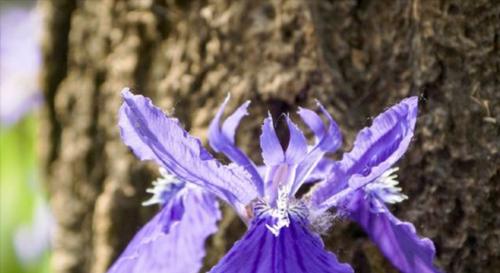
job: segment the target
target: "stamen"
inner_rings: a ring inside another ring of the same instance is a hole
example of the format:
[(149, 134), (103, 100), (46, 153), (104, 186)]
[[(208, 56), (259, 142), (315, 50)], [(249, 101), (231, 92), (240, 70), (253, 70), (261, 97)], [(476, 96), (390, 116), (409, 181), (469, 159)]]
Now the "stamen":
[(398, 187), (397, 175), (396, 172), (400, 169), (397, 167), (389, 169), (385, 172), (374, 182), (367, 185), (364, 189), (366, 194), (364, 198), (376, 198), (381, 201), (388, 204), (394, 204), (402, 201), (408, 198), (402, 191), (401, 187)]
[(154, 195), (149, 199), (142, 203), (143, 206), (148, 206), (156, 204), (162, 205), (168, 201), (175, 194), (184, 187), (185, 183), (177, 178), (175, 175), (171, 174), (166, 170), (162, 168), (159, 169), (161, 175), (159, 178), (152, 182), (153, 186), (152, 188), (149, 188), (145, 191)]

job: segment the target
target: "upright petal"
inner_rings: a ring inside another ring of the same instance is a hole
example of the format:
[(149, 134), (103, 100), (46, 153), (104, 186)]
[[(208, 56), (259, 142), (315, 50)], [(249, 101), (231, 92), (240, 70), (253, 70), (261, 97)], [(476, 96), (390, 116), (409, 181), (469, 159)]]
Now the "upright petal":
[(305, 225), (305, 223), (294, 217), (291, 217), (291, 221), (288, 227), (282, 227), (277, 237), (272, 233), (266, 225), (269, 224), (270, 218), (257, 218), (252, 224), (250, 229), (240, 241), (236, 242), (232, 248), (209, 273), (351, 273), (355, 271), (347, 264), (339, 263), (334, 254), (324, 250), (324, 246), (320, 237), (309, 230)]
[(324, 135), (326, 131), (326, 128), (320, 116), (310, 109), (299, 107), (299, 109), (298, 113), (304, 122), (314, 134), (316, 138), (316, 143), (317, 143), (321, 140)]
[(390, 262), (399, 270), (404, 273), (437, 273), (442, 272), (433, 265), (433, 260), (435, 256), (435, 249), (432, 241), (427, 238), (421, 238), (416, 234), (415, 227), (410, 223), (401, 221), (394, 216), (383, 203), (379, 203), (379, 206), (383, 206), (382, 210), (379, 209), (375, 210), (370, 207), (370, 203), (364, 198), (364, 193), (360, 191), (352, 201), (350, 207), (350, 217), (361, 226)]
[(369, 183), (373, 181), (398, 161), (408, 148), (412, 138), (416, 120), (418, 99), (417, 97), (410, 97), (397, 104), (375, 118), (372, 125), (360, 131), (355, 141), (352, 151), (344, 155), (336, 171), (332, 176), (313, 192), (313, 203), (317, 206), (325, 208), (332, 206), (341, 199), (335, 194), (339, 193), (346, 196)]
[(246, 205), (259, 195), (249, 175), (244, 169), (233, 166), (224, 166), (210, 155), (202, 146), (199, 140), (189, 135), (179, 124), (176, 119), (167, 117), (159, 108), (155, 107), (149, 99), (139, 95), (134, 95), (125, 88), (122, 94), (125, 101), (120, 110), (119, 123), (123, 140), (141, 160), (155, 160), (158, 164), (176, 175), (182, 180), (189, 181), (215, 194), (222, 199), (235, 206)]
[[(241, 105), (238, 109), (225, 120), (222, 126), (222, 131), (224, 135), (233, 145), (235, 142), (235, 133), (238, 126), (242, 118), (248, 115), (248, 111), (247, 111), (249, 104), (250, 106), (250, 101), (246, 101), (245, 103)], [(227, 103), (226, 101), (222, 107), (221, 106), (221, 111), (223, 111)]]
[(262, 133), (260, 137), (260, 147), (261, 145), (263, 159), (266, 166), (275, 166), (284, 162), (285, 162), (285, 155), (283, 149), (277, 136), (275, 130), (273, 123), (272, 118), (269, 113), (269, 115), (264, 121), (262, 128)]
[(338, 126), (331, 116), (321, 104), (318, 101), (317, 104), (321, 111), (328, 121), (328, 126), (325, 127), (320, 117), (314, 112), (310, 110), (302, 108), (299, 110), (299, 114), (308, 127), (312, 130), (316, 137), (316, 143), (310, 150), (298, 167), (296, 179), (292, 191), (294, 194), (307, 179), (327, 152), (335, 152), (340, 146), (342, 142), (342, 137)]
[[(205, 253), (205, 239), (217, 230), (216, 222), (221, 218), (216, 199), (210, 194), (204, 193), (199, 189), (190, 188), (182, 191), (174, 198), (147, 224), (137, 233), (126, 249), (108, 271), (108, 273), (141, 273), (145, 272), (154, 273), (166, 272), (173, 273), (196, 273), (200, 270)], [(182, 215), (175, 215), (172, 210), (183, 211)]]
[(305, 137), (302, 132), (295, 123), (293, 123), (288, 115), (286, 117), (287, 125), (289, 130), (290, 138), (288, 146), (285, 153), (286, 162), (289, 164), (296, 164), (302, 161), (306, 155), (308, 147), (307, 146), (307, 141)]
[(342, 142), (342, 138), (339, 127), (333, 118), (319, 101), (316, 101), (317, 105), (321, 112), (326, 118), (328, 122), (328, 126), (325, 126), (319, 115), (312, 111), (308, 109), (302, 108), (299, 109), (298, 113), (306, 124), (313, 132), (317, 140), (315, 145), (313, 149), (321, 150), (323, 152), (335, 152), (340, 146)]
[(262, 195), (263, 191), (263, 181), (257, 170), (255, 165), (235, 144), (235, 132), (241, 119), (248, 114), (247, 109), (251, 101), (246, 102), (242, 105), (232, 114), (225, 120), (221, 127), (221, 121), (224, 110), (229, 100), (230, 96), (228, 95), (227, 97), (209, 126), (209, 131), (208, 138), (210, 146), (217, 152), (222, 152), (231, 160), (246, 169), (250, 174), (257, 188)]

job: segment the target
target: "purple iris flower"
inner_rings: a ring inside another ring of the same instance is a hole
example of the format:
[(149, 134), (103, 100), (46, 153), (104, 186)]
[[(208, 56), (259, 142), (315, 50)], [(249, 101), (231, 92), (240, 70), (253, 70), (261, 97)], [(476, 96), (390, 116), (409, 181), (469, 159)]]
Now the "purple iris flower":
[[(123, 92), (124, 103), (121, 108), (119, 123), (123, 140), (141, 160), (153, 160), (168, 172), (163, 174), (166, 181), (156, 183), (152, 199), (146, 203), (162, 203), (162, 209), (136, 236), (108, 272), (199, 272), (204, 254), (204, 240), (216, 230), (216, 222), (220, 217), (215, 196), (231, 205), (248, 226), (248, 231), (211, 270), (210, 273), (283, 272), (291, 273), (306, 272), (354, 272), (350, 265), (339, 262), (334, 254), (326, 250), (317, 230), (326, 228), (325, 223), (332, 218), (333, 209), (359, 223), (394, 266), (403, 272), (439, 272), (432, 264), (435, 251), (430, 239), (420, 239), (411, 224), (400, 221), (391, 214), (385, 204), (399, 202), (405, 198), (398, 187), (392, 167), (407, 149), (412, 138), (417, 114), (417, 97), (411, 97), (392, 107), (374, 119), (372, 126), (362, 130), (357, 137), (352, 150), (339, 161), (329, 160), (326, 155), (336, 151), (342, 143), (339, 128), (328, 112), (318, 102), (318, 107), (326, 122), (315, 111), (301, 108), (297, 113), (315, 136), (311, 145), (298, 127), (288, 115), (284, 115), (289, 131), (289, 141), (286, 149), (282, 148), (270, 116), (264, 120), (260, 141), (264, 166), (257, 166), (235, 144), (235, 132), (241, 119), (247, 116), (248, 101), (223, 121), (222, 117), (229, 98), (225, 100), (209, 127), (209, 142), (215, 151), (223, 153), (234, 162), (224, 166), (203, 148), (200, 141), (184, 130), (176, 119), (166, 115), (147, 98), (132, 94), (126, 88)], [(312, 190), (299, 198), (297, 192), (303, 185), (313, 183)]]
[(28, 112), (41, 104), (43, 95), (39, 92), (38, 75), (41, 63), (41, 54), (38, 42), (41, 26), (41, 19), (37, 9), (33, 8), (9, 7), (0, 11), (0, 120), (0, 124), (4, 126), (12, 125), (21, 119)]

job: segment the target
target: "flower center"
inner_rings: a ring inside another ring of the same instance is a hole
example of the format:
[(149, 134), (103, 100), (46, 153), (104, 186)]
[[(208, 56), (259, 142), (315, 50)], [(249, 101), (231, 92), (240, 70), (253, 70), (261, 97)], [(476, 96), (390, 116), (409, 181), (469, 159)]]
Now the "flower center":
[(253, 206), (254, 218), (267, 218), (268, 222), (265, 226), (276, 236), (278, 236), (282, 228), (288, 227), (292, 218), (299, 221), (306, 221), (308, 217), (308, 210), (305, 204), (301, 201), (294, 198), (290, 198), (288, 195), (288, 191), (283, 187), (278, 187), (278, 195), (274, 207), (263, 200), (258, 200)]

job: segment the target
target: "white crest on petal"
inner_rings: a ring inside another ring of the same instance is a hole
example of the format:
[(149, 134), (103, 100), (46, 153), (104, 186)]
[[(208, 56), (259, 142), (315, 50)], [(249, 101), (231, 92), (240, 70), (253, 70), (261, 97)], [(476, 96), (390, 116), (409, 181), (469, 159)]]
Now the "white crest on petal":
[(289, 206), (288, 201), (289, 203), (288, 191), (283, 187), (279, 187), (278, 192), (278, 196), (276, 204), (276, 208), (271, 208), (269, 211), (270, 215), (274, 218), (275, 222), (273, 225), (266, 224), (266, 226), (275, 236), (279, 235), (281, 228), (288, 227), (290, 223), (289, 215)]
[[(375, 181), (365, 186), (364, 190), (366, 194), (365, 198), (371, 199), (371, 201), (380, 201), (389, 204), (394, 204), (402, 201), (408, 198), (405, 194), (402, 193), (402, 189), (398, 185), (397, 176), (396, 172), (400, 169), (397, 167), (389, 169), (385, 172)], [(375, 198), (376, 200), (372, 200)]]
[(146, 189), (146, 192), (153, 194), (151, 198), (142, 203), (143, 206), (148, 206), (156, 204), (162, 205), (167, 202), (170, 198), (185, 186), (185, 182), (180, 180), (174, 175), (169, 172), (163, 168), (159, 168), (161, 176), (152, 183), (154, 187)]

